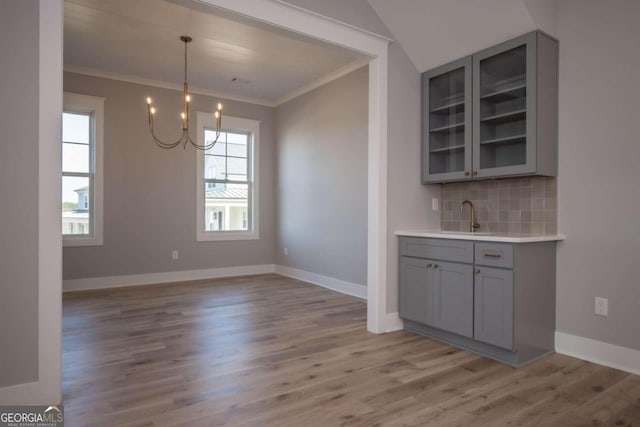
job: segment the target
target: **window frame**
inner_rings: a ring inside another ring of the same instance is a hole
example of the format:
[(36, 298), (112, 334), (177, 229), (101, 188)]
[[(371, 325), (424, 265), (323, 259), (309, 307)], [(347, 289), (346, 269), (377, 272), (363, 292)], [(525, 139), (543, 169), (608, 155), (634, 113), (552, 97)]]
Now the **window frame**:
[[(104, 122), (104, 104), (105, 98), (69, 92), (64, 92), (63, 99), (63, 113), (87, 114), (91, 116), (90, 123), (91, 140), (90, 147), (89, 197), (89, 221), (90, 233), (86, 235), (74, 235), (62, 234), (63, 247), (100, 246), (104, 245), (103, 232), (103, 146)], [(87, 174), (66, 173), (61, 169), (60, 184), (64, 176), (86, 176)], [(61, 156), (63, 142), (62, 135), (60, 135)], [(62, 219), (59, 223), (62, 227)]]
[[(248, 220), (249, 230), (245, 231), (229, 230), (207, 231), (205, 227), (205, 209), (206, 205), (204, 191), (205, 185), (204, 170), (205, 152), (201, 150), (196, 150), (196, 201), (196, 241), (205, 241), (246, 240), (259, 240), (259, 140), (260, 121), (251, 119), (224, 115), (222, 119), (222, 131), (244, 133), (248, 134), (248, 145), (247, 149), (248, 163), (247, 175), (248, 193)], [(214, 117), (213, 113), (197, 112), (197, 141), (198, 145), (204, 145), (204, 137), (205, 129), (215, 129)]]

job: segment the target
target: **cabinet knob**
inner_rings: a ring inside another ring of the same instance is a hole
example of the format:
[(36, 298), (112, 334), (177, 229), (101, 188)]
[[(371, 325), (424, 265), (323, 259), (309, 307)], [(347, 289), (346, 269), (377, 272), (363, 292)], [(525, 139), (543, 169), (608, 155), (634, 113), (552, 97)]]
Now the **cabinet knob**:
[(477, 171), (473, 171), (472, 174), (473, 176), (477, 176), (478, 174), (478, 172)]
[(439, 268), (438, 267), (438, 265), (437, 264), (433, 264), (433, 269)]
[(433, 266), (433, 265), (434, 264), (430, 263), (425, 267), (430, 268), (434, 267)]
[(472, 174), (468, 171), (465, 171), (464, 174), (465, 176), (469, 176)]
[(480, 269), (475, 269), (474, 273), (477, 275), (478, 274), (480, 274)]

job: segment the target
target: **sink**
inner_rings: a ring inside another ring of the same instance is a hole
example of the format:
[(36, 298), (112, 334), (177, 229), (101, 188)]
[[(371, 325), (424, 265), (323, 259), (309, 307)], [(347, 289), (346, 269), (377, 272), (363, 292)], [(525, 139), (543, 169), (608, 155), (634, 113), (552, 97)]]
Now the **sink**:
[(496, 233), (488, 232), (471, 232), (453, 231), (441, 231), (442, 234), (446, 234), (463, 235), (471, 235), (469, 236), (476, 235), (489, 235), (494, 234)]

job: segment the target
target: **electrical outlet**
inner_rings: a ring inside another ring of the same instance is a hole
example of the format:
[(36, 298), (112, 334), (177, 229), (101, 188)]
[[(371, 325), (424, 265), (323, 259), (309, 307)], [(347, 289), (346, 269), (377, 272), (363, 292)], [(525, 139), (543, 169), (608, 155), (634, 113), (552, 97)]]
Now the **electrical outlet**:
[(608, 299), (606, 298), (599, 297), (595, 297), (595, 306), (594, 311), (596, 315), (604, 316), (608, 316)]
[(434, 211), (438, 211), (439, 209), (439, 199), (437, 198), (432, 198), (432, 210)]
[(284, 256), (288, 256), (288, 248), (285, 247), (283, 253), (284, 251)]
[(179, 254), (177, 250), (173, 250), (171, 254), (173, 260), (178, 260), (179, 258)]

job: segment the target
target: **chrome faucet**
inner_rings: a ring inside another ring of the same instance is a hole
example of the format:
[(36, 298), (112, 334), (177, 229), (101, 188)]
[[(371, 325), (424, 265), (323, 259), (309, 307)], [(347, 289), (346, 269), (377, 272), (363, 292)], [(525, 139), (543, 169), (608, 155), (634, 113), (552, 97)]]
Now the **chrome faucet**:
[(461, 204), (460, 207), (460, 211), (463, 215), (465, 203), (466, 205), (467, 203), (470, 207), (470, 218), (469, 231), (473, 233), (474, 232), (480, 227), (480, 224), (477, 222), (475, 208), (472, 202), (468, 200), (464, 200)]

